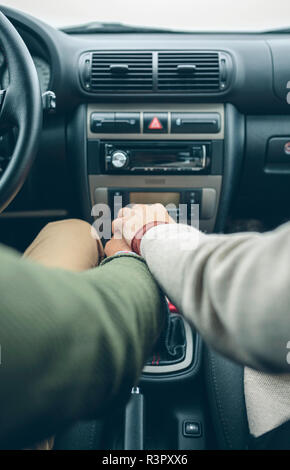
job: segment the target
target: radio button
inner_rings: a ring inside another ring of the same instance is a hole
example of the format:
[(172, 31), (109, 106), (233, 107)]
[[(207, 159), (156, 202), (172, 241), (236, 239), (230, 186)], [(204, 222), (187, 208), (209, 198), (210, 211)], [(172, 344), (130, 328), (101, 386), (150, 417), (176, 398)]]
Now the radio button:
[(111, 163), (114, 168), (119, 169), (124, 168), (127, 164), (129, 160), (129, 158), (127, 154), (125, 152), (121, 151), (114, 151), (112, 155), (112, 159)]
[(201, 202), (201, 190), (197, 190), (193, 191), (187, 191), (186, 194), (186, 200), (188, 204), (200, 204)]

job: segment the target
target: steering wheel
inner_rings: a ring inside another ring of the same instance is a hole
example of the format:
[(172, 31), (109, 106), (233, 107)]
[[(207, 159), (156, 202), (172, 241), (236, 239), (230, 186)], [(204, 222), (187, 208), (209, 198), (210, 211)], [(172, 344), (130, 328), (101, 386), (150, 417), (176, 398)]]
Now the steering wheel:
[(0, 179), (0, 212), (2, 212), (15, 197), (21, 188), (28, 174), (36, 155), (42, 127), (42, 102), (39, 82), (36, 70), (30, 54), (27, 48), (19, 34), (14, 27), (1, 11), (0, 13), (0, 48), (6, 59), (10, 80), (9, 86), (4, 90), (0, 90), (0, 135), (12, 129), (17, 128), (17, 138), (15, 147), (9, 163), (4, 173)]

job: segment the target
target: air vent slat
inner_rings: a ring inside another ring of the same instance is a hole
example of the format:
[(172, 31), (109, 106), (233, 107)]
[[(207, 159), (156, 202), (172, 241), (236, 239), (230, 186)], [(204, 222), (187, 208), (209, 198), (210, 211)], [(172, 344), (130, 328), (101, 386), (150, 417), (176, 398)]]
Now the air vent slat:
[[(153, 92), (152, 53), (109, 53), (93, 53), (92, 57), (90, 89), (98, 93), (104, 92), (107, 93), (116, 93)], [(127, 70), (114, 74), (110, 67), (114, 65), (127, 65)]]
[(92, 83), (99, 84), (100, 86), (109, 84), (113, 84), (118, 82), (126, 84), (135, 83), (135, 82), (139, 84), (145, 83), (147, 85), (152, 85), (152, 81), (151, 78), (137, 77), (132, 78), (128, 79), (128, 77), (126, 80), (121, 78), (121, 77), (112, 78), (108, 79), (106, 77), (106, 83), (103, 83), (104, 79), (104, 77), (92, 77), (91, 80)]
[[(219, 75), (219, 67), (201, 67), (200, 70), (196, 71), (195, 74), (197, 74), (203, 72), (213, 72)], [(166, 73), (172, 73), (176, 74), (176, 67), (172, 68), (173, 67), (165, 67), (161, 70), (159, 70), (159, 74)]]
[(187, 90), (191, 88), (195, 89), (196, 88), (206, 89), (209, 88), (214, 88), (217, 86), (214, 84), (191, 84), (185, 85), (185, 84), (183, 85), (172, 85), (171, 88), (175, 89), (175, 90), (180, 88), (184, 89), (188, 89)]
[(200, 62), (206, 61), (213, 62), (218, 61), (218, 57), (210, 57), (194, 56), (190, 56), (186, 57), (182, 56), (181, 57), (175, 56), (177, 57), (172, 57), (160, 58), (160, 62), (176, 62), (177, 60), (178, 64), (180, 61), (193, 61), (191, 60), (198, 61), (202, 61)]
[[(195, 77), (197, 76), (190, 77), (180, 76), (178, 80), (177, 79), (177, 84), (180, 83), (181, 83), (184, 81), (191, 82), (209, 80), (214, 80), (219, 82), (219, 77), (205, 75), (203, 76)], [(168, 81), (169, 78), (171, 81), (171, 77), (166, 76), (162, 76), (160, 77), (159, 78), (159, 82), (162, 81)]]
[[(110, 91), (110, 90), (114, 91), (119, 90), (127, 90), (127, 87), (124, 85), (107, 85), (100, 87), (96, 86), (96, 88), (95, 89), (99, 91), (102, 90)], [(130, 90), (142, 90), (145, 88), (137, 85), (134, 85), (130, 87)], [(146, 90), (150, 89), (149, 86)]]
[[(147, 74), (134, 74), (134, 76), (126, 79), (126, 83), (133, 80), (141, 80), (148, 81), (152, 82), (152, 78)], [(108, 76), (105, 74), (93, 74), (91, 78), (91, 80), (98, 80), (106, 78)], [(109, 81), (116, 81), (117, 78), (119, 78), (120, 80), (120, 77), (116, 77), (116, 78), (111, 78), (106, 80)]]
[[(148, 70), (144, 69), (136, 69), (136, 71), (131, 71), (130, 73), (131, 77), (133, 75), (151, 75), (152, 77), (152, 72), (148, 72)], [(105, 75), (107, 75), (110, 70), (109, 68), (98, 68), (99, 69), (94, 71), (93, 70), (92, 75), (100, 74)]]
[[(166, 53), (158, 53), (158, 91), (163, 92), (172, 92), (176, 93), (181, 92), (193, 93), (202, 92), (216, 92), (220, 91), (220, 60), (218, 52), (194, 52)], [(186, 67), (184, 67), (185, 70), (181, 72), (180, 71), (182, 65), (186, 66), (193, 65), (192, 70), (186, 71)]]
[[(207, 72), (201, 73), (203, 72), (197, 72), (191, 77), (189, 77), (190, 79), (200, 77), (205, 77), (209, 76), (210, 77), (214, 76), (215, 78), (219, 79), (219, 73)], [(176, 77), (176, 72), (174, 72), (170, 71), (172, 72), (160, 73), (159, 72), (159, 77), (167, 77), (169, 76)], [(182, 75), (178, 76), (181, 77), (182, 77)], [(183, 77), (184, 79), (184, 76)]]

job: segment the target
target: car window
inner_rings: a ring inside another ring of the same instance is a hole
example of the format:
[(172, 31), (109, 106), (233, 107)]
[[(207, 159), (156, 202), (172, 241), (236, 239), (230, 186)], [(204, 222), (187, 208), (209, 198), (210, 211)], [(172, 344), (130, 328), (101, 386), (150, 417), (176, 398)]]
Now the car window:
[(241, 1), (225, 0), (204, 0), (198, 3), (191, 0), (178, 0), (178, 2), (168, 2), (168, 0), (148, 0), (141, 2), (134, 0), (106, 0), (106, 2), (97, 2), (93, 0), (83, 0), (79, 2), (74, 2), (70, 0), (51, 0), (47, 2), (36, 0), (4, 0), (1, 4), (25, 11), (57, 27), (61, 27), (94, 21), (107, 22), (118, 22), (135, 25), (170, 28), (179, 30), (202, 31), (263, 31), (271, 29), (290, 27), (290, 2), (283, 0), (245, 0)]

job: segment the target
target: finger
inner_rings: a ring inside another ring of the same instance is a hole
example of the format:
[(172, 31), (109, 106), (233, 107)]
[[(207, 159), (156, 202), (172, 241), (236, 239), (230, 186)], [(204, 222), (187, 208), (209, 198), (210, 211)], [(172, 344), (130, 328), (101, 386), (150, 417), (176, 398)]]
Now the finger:
[(112, 240), (111, 240), (107, 242), (105, 246), (105, 249), (104, 250), (107, 257), (109, 257), (111, 255), (112, 247)]
[(149, 205), (139, 204), (141, 205), (137, 205), (133, 206), (134, 213), (138, 216), (138, 218), (143, 220), (145, 225), (148, 221), (151, 221), (152, 216), (154, 213), (154, 205)]
[(127, 242), (130, 247), (131, 243), (131, 242), (135, 235), (138, 231), (143, 225), (142, 221), (142, 217), (140, 223), (140, 217), (132, 216), (134, 217), (124, 217), (116, 219), (113, 223), (113, 232), (115, 237), (122, 238)]
[(113, 219), (112, 226), (112, 232), (114, 235), (118, 232), (122, 232), (123, 222), (122, 223), (122, 218), (118, 218), (114, 220)]
[(121, 250), (124, 245), (125, 242), (121, 241), (123, 240), (118, 240), (114, 238), (113, 238), (109, 241), (108, 241), (105, 247), (105, 252), (107, 256), (111, 256), (116, 253), (116, 252)]
[(114, 234), (113, 232), (114, 239), (119, 241), (123, 239), (123, 231), (122, 231), (118, 229), (116, 230), (115, 230)]
[[(129, 217), (121, 217), (123, 218), (118, 218), (113, 221), (112, 224), (112, 231), (115, 236), (117, 233), (122, 235), (123, 233), (123, 229), (124, 225), (129, 219)], [(119, 239), (119, 236), (118, 237)], [(121, 237), (122, 239), (122, 236)]]
[(149, 206), (150, 205), (140, 204), (136, 204), (132, 206), (132, 210), (136, 212), (142, 212), (146, 211)]
[(128, 207), (124, 207), (119, 210), (118, 215), (117, 217), (119, 218), (132, 216), (134, 213), (132, 209)]
[(132, 208), (134, 213), (138, 218), (143, 220), (145, 225), (150, 213), (151, 207), (152, 206), (148, 205), (140, 204), (141, 205), (136, 205)]

